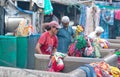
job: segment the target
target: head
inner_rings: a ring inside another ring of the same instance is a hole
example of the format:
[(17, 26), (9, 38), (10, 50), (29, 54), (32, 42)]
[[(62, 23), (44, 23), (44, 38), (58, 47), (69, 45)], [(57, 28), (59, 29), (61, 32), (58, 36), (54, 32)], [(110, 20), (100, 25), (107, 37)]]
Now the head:
[(44, 23), (42, 26), (43, 33), (44, 32), (48, 31), (52, 28), (49, 26), (49, 23)]
[(101, 27), (96, 27), (95, 31), (97, 36), (99, 36), (103, 33), (101, 32), (104, 32), (104, 29)]
[(59, 22), (53, 21), (52, 20), (49, 24), (49, 25), (51, 28), (50, 32), (54, 35), (56, 35), (58, 31), (58, 30), (60, 27), (58, 23)]
[(65, 25), (65, 27), (69, 26), (69, 24), (70, 20), (68, 16), (63, 16), (61, 21), (64, 27)]

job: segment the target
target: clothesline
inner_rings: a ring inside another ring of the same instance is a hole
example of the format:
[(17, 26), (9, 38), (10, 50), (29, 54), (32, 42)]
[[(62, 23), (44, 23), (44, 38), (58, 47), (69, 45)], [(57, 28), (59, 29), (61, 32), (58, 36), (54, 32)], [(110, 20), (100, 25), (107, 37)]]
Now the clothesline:
[(97, 5), (100, 9), (104, 9), (115, 10), (120, 10), (120, 7), (116, 7), (112, 6), (108, 5), (110, 6), (99, 5), (101, 4), (96, 4), (96, 7)]
[(120, 2), (114, 2), (111, 4), (108, 2), (99, 2), (101, 1), (97, 2), (99, 1), (95, 2), (96, 6), (97, 6), (101, 9), (105, 9), (114, 10), (119, 10), (120, 8)]

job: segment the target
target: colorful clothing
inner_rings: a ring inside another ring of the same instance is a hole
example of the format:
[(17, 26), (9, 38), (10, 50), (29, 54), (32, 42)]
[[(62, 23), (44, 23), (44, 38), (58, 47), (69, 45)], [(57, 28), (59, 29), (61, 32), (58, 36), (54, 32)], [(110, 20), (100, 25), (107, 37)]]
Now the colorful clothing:
[(68, 26), (67, 30), (65, 27), (62, 27), (58, 32), (57, 37), (58, 35), (58, 41), (59, 39), (58, 44), (58, 52), (67, 53), (68, 52), (68, 48), (72, 40), (72, 37), (75, 33), (72, 28), (71, 26)]
[(100, 47), (98, 42), (99, 36), (96, 35), (96, 32), (93, 32), (89, 34), (88, 37), (92, 39), (93, 39), (94, 45), (93, 43), (95, 52), (95, 57), (100, 58), (101, 56), (100, 51)]
[(120, 20), (120, 10), (116, 10), (115, 13), (115, 19)]
[(87, 6), (83, 5), (82, 4), (81, 10), (80, 19), (79, 20), (79, 24), (85, 27), (86, 25), (86, 10)]
[(53, 72), (59, 72), (63, 70), (64, 69), (64, 65), (63, 60), (66, 55), (62, 53), (58, 52), (55, 52), (54, 55), (51, 56), (50, 59), (48, 66), (48, 71)]
[(57, 48), (58, 46), (58, 40), (56, 36), (55, 34), (55, 36), (51, 36), (49, 32), (44, 32), (46, 33), (43, 33), (39, 39), (38, 44), (39, 42), (42, 46), (40, 48), (42, 52), (42, 54), (51, 54), (53, 49), (53, 48)]
[(105, 22), (103, 16), (104, 16), (104, 12), (101, 11), (100, 18), (100, 26), (103, 27), (104, 31), (101, 35), (101, 38), (108, 39), (109, 37), (109, 29), (108, 31), (109, 27), (109, 26), (107, 22)]
[(105, 23), (109, 24), (110, 25), (114, 25), (114, 11), (113, 10), (109, 10), (105, 9), (106, 10), (102, 10), (102, 17)]
[(87, 7), (87, 9), (86, 16), (87, 14), (86, 19), (86, 23), (85, 34), (87, 35), (95, 30), (95, 28), (99, 26), (100, 16), (99, 18), (100, 13), (100, 9), (96, 6), (90, 6), (92, 7)]

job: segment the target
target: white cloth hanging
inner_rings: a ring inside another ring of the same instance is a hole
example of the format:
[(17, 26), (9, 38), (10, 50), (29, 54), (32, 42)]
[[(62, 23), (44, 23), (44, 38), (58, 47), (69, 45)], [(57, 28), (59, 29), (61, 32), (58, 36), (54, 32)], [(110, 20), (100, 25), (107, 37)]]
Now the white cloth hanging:
[(95, 28), (99, 26), (100, 16), (100, 9), (96, 6), (95, 5), (93, 6), (89, 7), (91, 8), (87, 7), (86, 16), (86, 23), (85, 34), (88, 35), (90, 35), (88, 34), (92, 32), (96, 29)]

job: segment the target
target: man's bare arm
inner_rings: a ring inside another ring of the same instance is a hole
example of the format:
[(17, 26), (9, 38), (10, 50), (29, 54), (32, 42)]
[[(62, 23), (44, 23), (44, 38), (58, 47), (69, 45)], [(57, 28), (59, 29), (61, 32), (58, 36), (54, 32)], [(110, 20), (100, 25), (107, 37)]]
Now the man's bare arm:
[(41, 44), (37, 43), (36, 47), (35, 48), (35, 49), (38, 54), (42, 54), (40, 47), (41, 47)]

